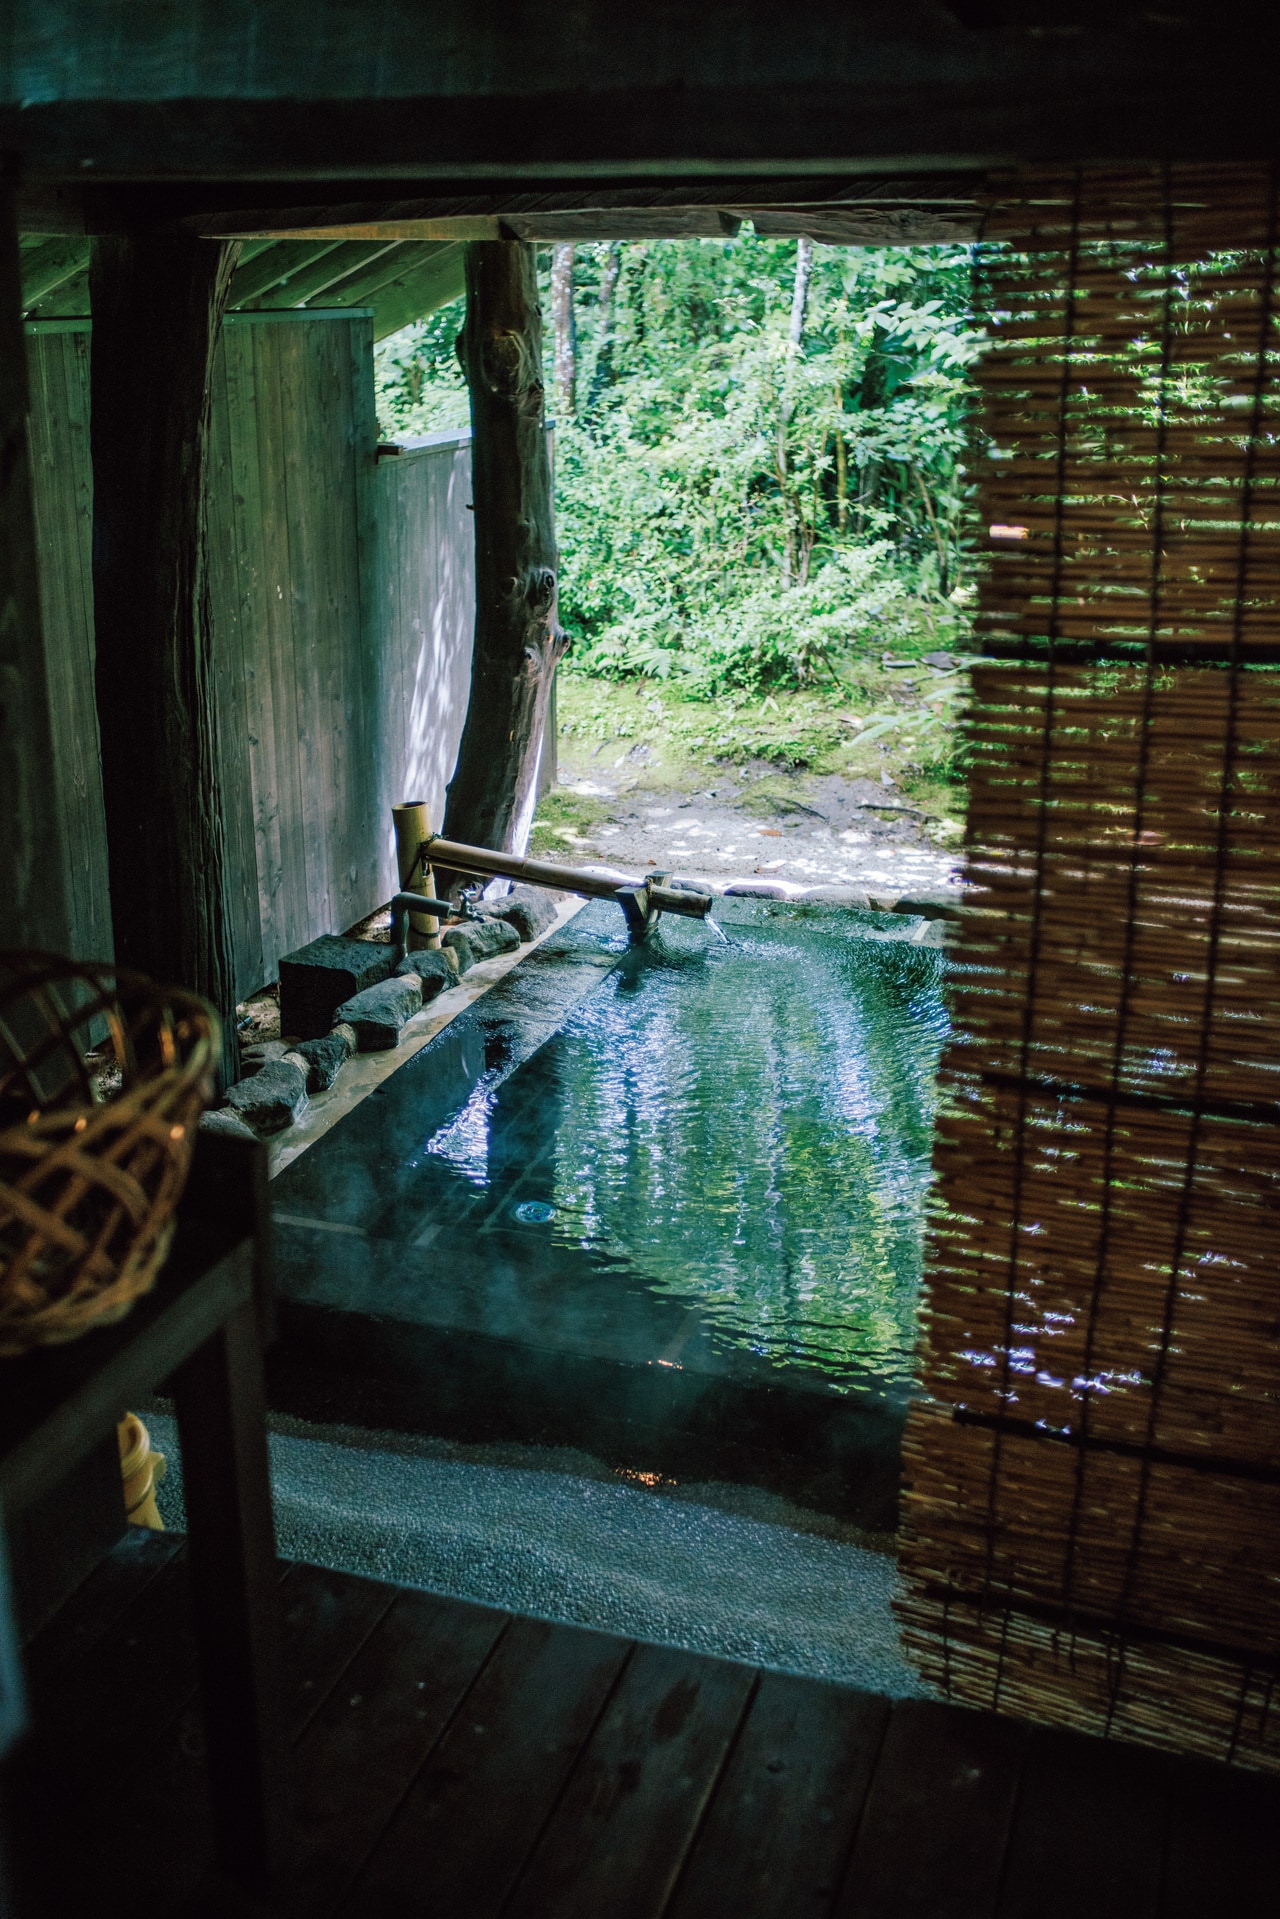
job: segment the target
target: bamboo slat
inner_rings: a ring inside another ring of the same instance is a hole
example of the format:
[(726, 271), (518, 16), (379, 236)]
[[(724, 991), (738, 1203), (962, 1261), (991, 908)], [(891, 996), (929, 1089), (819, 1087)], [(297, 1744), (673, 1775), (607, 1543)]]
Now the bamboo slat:
[[(1034, 1718), (1280, 1772), (1280, 1365), (1280, 677), (1280, 230), (1275, 171), (1262, 166), (1028, 172), (996, 186), (978, 272), (994, 347), (979, 375), (991, 448), (980, 505), (992, 548), (977, 625), (994, 658), (973, 673), (966, 895), (938, 1125), (918, 1395), (907, 1422), (902, 1543), (904, 1639), (923, 1672), (953, 1697)], [(1130, 652), (1084, 665), (1058, 650), (1080, 640)]]

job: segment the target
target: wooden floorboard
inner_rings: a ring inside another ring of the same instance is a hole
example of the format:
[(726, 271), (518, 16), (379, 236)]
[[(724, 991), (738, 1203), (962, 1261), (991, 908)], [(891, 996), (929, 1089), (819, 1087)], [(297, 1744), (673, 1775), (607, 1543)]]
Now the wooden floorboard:
[[(276, 1919), (720, 1919), (1192, 1919), (1261, 1912), (1273, 1905), (1280, 1783), (925, 1701), (891, 1703), (866, 1693), (530, 1619), (307, 1566), (282, 1567), (284, 1723), (292, 1744), (297, 1850)], [(210, 1853), (201, 1725), (186, 1597), (186, 1558), (174, 1543), (127, 1541), (30, 1647), (51, 1860), (75, 1895), (65, 1910), (161, 1918), (190, 1908), (229, 1919), (230, 1909), (206, 1876)]]
[(630, 1643), (611, 1636), (518, 1618), (505, 1633), (439, 1745), (421, 1771), (342, 1911), (343, 1919), (375, 1919), (392, 1910), (429, 1913), (440, 1919), (489, 1919), (500, 1910), (556, 1803), (566, 1780), (631, 1653)]
[(889, 1720), (890, 1706), (883, 1698), (784, 1674), (765, 1673), (677, 1889), (666, 1919), (716, 1919), (723, 1913), (750, 1913), (754, 1919), (827, 1919), (854, 1839)]
[(1172, 1767), (1167, 1841), (1159, 1911), (1162, 1919), (1208, 1919), (1208, 1915), (1259, 1915), (1276, 1905), (1277, 1897), (1277, 1850), (1280, 1843), (1280, 1794), (1274, 1781), (1200, 1763)]
[[(212, 1838), (205, 1795), (203, 1728), (198, 1689), (192, 1687), (158, 1739), (145, 1772), (131, 1791), (110, 1799), (102, 1810), (119, 1844), (147, 1856), (149, 1873), (167, 1888), (175, 1901), (193, 1891), (212, 1862)], [(283, 1566), (281, 1593), (283, 1624), (280, 1697), (284, 1738), (291, 1743), (299, 1738), (397, 1596), (396, 1588), (319, 1568)]]
[(511, 1919), (614, 1919), (661, 1919), (734, 1741), (758, 1679), (751, 1669), (666, 1648), (640, 1645), (634, 1653), (580, 1757), (504, 1912)]
[(100, 1640), (130, 1611), (144, 1589), (182, 1548), (183, 1537), (130, 1527), (116, 1547), (72, 1594), (27, 1649), (25, 1662), (28, 1684), (35, 1690), (49, 1688), (67, 1668), (91, 1653)]
[(1017, 1722), (926, 1701), (900, 1701), (895, 1704), (836, 1911), (837, 1919), (991, 1919), (996, 1907), (1023, 1764), (1027, 1732)]
[(299, 1744), (296, 1767), (298, 1866), (290, 1881), (288, 1910), (303, 1915), (331, 1913), (401, 1804), (409, 1788), (509, 1625), (509, 1615), (414, 1592), (401, 1593), (344, 1671)]
[(1083, 1911), (1092, 1919), (1156, 1919), (1166, 1838), (1169, 1788), (1169, 1765), (1161, 1756), (1072, 1733), (1036, 1729), (1029, 1737), (1026, 1764), (1008, 1857), (998, 1919), (1078, 1919)]

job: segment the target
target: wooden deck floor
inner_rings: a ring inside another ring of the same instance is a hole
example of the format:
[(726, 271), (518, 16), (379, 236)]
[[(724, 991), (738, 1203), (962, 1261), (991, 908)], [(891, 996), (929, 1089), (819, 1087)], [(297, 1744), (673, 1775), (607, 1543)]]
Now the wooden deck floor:
[[(1270, 1908), (1280, 1791), (1273, 1783), (937, 1705), (878, 1697), (294, 1565), (283, 1570), (284, 1674), (300, 1845), (286, 1915), (508, 1919), (876, 1919), (1209, 1919)], [(48, 1810), (50, 1865), (68, 1873), (67, 1905), (96, 1914), (127, 1910), (140, 1919), (182, 1910), (200, 1884), (209, 1857), (193, 1648), (185, 1617), (186, 1562), (179, 1541), (134, 1533), (31, 1646), (28, 1671), (59, 1802)]]

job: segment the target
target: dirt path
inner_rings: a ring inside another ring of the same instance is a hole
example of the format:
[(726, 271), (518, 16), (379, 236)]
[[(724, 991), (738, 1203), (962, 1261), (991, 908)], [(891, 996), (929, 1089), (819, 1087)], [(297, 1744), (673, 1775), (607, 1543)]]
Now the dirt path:
[(771, 886), (787, 896), (825, 887), (905, 891), (948, 884), (958, 878), (958, 856), (931, 843), (922, 832), (923, 816), (897, 793), (864, 778), (780, 772), (768, 767), (715, 776), (715, 785), (689, 794), (665, 785), (646, 785), (643, 767), (629, 758), (603, 772), (587, 754), (561, 748), (559, 787), (594, 803), (604, 816), (563, 841), (559, 856), (575, 863), (605, 862), (636, 873), (652, 867), (726, 886)]

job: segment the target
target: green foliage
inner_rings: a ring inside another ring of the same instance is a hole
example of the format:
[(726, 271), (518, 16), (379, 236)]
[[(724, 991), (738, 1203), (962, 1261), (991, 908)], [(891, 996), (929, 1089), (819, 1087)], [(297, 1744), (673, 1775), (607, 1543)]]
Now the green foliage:
[[(600, 676), (678, 681), (694, 697), (833, 685), (860, 647), (911, 653), (964, 641), (968, 614), (965, 451), (971, 390), (968, 370), (983, 342), (970, 317), (969, 253), (959, 248), (815, 249), (802, 341), (789, 337), (798, 246), (745, 232), (732, 242), (680, 241), (577, 249), (575, 296), (579, 344), (578, 417), (556, 422), (556, 492), (563, 622), (576, 641), (569, 670)], [(451, 344), (461, 322), (459, 307), (445, 310), (379, 349), (379, 404), (388, 429), (409, 432), (455, 423), (460, 384)], [(611, 264), (618, 268), (613, 298), (606, 297)]]
[(465, 320), (465, 298), (460, 298), (384, 340), (375, 351), (375, 388), (380, 430), (387, 437), (409, 437), (469, 426), (469, 394), (454, 347)]

